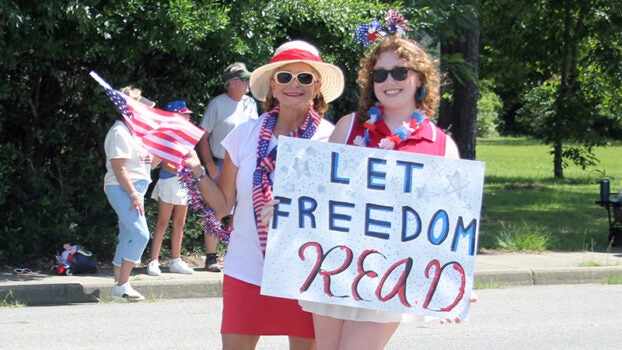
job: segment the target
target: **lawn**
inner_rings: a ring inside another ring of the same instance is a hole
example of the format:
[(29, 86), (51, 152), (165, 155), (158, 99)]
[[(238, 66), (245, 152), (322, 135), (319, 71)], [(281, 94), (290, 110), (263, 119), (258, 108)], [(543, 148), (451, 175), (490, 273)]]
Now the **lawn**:
[(478, 161), (486, 162), (486, 173), (480, 232), (480, 248), (489, 249), (534, 250), (559, 250), (566, 251), (589, 250), (603, 250), (607, 248), (608, 225), (606, 209), (594, 204), (599, 197), (600, 179), (607, 178), (611, 181), (611, 193), (622, 187), (622, 144), (618, 143), (605, 147), (595, 148), (595, 155), (600, 162), (597, 166), (584, 170), (571, 163), (564, 170), (564, 179), (558, 180), (553, 178), (553, 158), (549, 153), (551, 148), (534, 140), (521, 138), (478, 139), (476, 151)]

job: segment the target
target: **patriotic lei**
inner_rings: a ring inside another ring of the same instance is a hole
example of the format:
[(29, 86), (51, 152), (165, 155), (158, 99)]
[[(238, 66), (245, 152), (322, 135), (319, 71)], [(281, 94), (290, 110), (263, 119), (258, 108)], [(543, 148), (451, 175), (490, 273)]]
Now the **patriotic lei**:
[[(263, 223), (260, 215), (262, 210), (267, 202), (272, 199), (272, 182), (269, 176), (275, 167), (276, 154), (277, 146), (268, 153), (268, 148), (270, 143), (280, 110), (280, 106), (276, 106), (273, 110), (265, 113), (264, 121), (260, 131), (257, 152), (257, 166), (253, 175), (253, 204), (258, 235), (262, 251), (265, 255), (265, 250), (267, 241), (268, 229)], [(310, 139), (315, 133), (322, 117), (311, 107), (308, 111), (305, 119), (298, 129), (290, 133), (289, 136), (306, 139)]]
[[(381, 139), (376, 148), (391, 150), (395, 149), (401, 142), (405, 140), (416, 131), (425, 119), (424, 113), (417, 109), (412, 115), (410, 121), (402, 123), (402, 125), (394, 130), (392, 134)], [(376, 123), (381, 120), (384, 109), (383, 105), (377, 103), (369, 109), (368, 114), (370, 118), (363, 124), (365, 129), (363, 137), (358, 136), (354, 141), (356, 145), (367, 147), (370, 141), (370, 133), (377, 132)]]
[(190, 168), (185, 166), (177, 170), (178, 177), (183, 188), (187, 189), (189, 197), (188, 204), (191, 209), (196, 212), (202, 225), (204, 234), (206, 235), (215, 237), (224, 244), (228, 244), (231, 232), (230, 227), (224, 228), (223, 230), (221, 221), (215, 216), (215, 211), (206, 204), (202, 199), (198, 186), (199, 181), (195, 179)]

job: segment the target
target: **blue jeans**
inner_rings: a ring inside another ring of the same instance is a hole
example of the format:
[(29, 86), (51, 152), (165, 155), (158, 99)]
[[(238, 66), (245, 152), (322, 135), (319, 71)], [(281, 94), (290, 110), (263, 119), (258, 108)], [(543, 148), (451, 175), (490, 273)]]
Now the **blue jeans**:
[[(146, 219), (146, 215), (138, 215), (136, 208), (131, 210), (132, 203), (131, 199), (126, 191), (119, 185), (107, 185), (104, 189), (109, 202), (118, 216), (118, 222), (119, 228), (118, 241), (113, 261), (114, 266), (121, 266), (123, 260), (139, 263), (149, 240), (150, 235)], [(137, 190), (143, 198), (148, 188), (148, 183), (145, 179), (133, 183), (136, 190)]]

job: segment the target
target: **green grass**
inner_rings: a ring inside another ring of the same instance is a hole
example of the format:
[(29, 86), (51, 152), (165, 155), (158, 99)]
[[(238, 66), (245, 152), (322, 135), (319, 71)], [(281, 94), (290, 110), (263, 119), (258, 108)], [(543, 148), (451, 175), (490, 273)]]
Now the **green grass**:
[(534, 140), (522, 138), (496, 138), (478, 140), (476, 151), (478, 160), (486, 163), (485, 185), (480, 230), (480, 248), (531, 251), (558, 250), (562, 251), (603, 250), (607, 248), (608, 225), (606, 209), (594, 204), (599, 195), (599, 181), (603, 178), (610, 179), (612, 193), (622, 186), (622, 144), (618, 143), (605, 147), (595, 148), (595, 154), (600, 162), (597, 166), (584, 170), (572, 163), (564, 169), (564, 179), (558, 180), (553, 178), (553, 159), (549, 152), (551, 148)]
[(28, 306), (24, 303), (18, 301), (12, 300), (13, 298), (13, 292), (9, 291), (5, 296), (4, 298), (0, 300), (0, 307), (9, 308), (16, 308), (25, 307)]

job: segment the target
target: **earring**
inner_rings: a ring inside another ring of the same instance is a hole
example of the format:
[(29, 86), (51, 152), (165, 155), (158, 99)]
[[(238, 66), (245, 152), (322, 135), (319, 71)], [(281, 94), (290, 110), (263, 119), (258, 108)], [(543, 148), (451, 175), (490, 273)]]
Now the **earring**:
[(417, 90), (415, 94), (415, 100), (418, 102), (422, 101), (425, 98), (426, 94), (426, 88), (424, 84), (422, 82), (421, 86)]
[(376, 97), (373, 89), (371, 89), (368, 94), (367, 98), (371, 100), (376, 100)]

